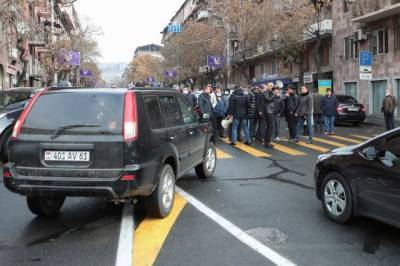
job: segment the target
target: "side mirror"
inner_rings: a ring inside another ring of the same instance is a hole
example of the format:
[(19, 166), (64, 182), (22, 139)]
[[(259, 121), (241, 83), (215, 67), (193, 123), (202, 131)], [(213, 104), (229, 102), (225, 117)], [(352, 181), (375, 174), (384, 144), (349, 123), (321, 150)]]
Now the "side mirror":
[(373, 160), (377, 158), (377, 151), (375, 147), (371, 146), (372, 147), (368, 147), (363, 150), (362, 153), (365, 158), (369, 160)]
[(211, 122), (211, 118), (210, 114), (206, 114), (206, 113), (202, 115), (201, 122)]

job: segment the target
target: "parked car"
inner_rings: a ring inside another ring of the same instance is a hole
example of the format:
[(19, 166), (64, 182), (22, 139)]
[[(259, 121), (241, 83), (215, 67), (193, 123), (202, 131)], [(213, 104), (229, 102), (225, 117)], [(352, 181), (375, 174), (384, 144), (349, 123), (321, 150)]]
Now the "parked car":
[(217, 164), (215, 142), (209, 116), (200, 121), (191, 104), (177, 91), (166, 89), (77, 89), (48, 89), (34, 97), (16, 123), (9, 145), (10, 162), (4, 166), (4, 182), (9, 190), (26, 196), (29, 209), (35, 214), (41, 216), (55, 216), (63, 204), (66, 197), (102, 197), (115, 202), (121, 202), (136, 197), (143, 197), (149, 216), (164, 218), (169, 214), (173, 206), (175, 193), (175, 180), (194, 168), (199, 178), (210, 178), (213, 174)]
[(8, 90), (0, 91), (0, 152), (1, 159), (4, 163), (8, 161), (7, 148), (7, 144), (12, 132), (14, 124), (18, 118), (21, 114), (25, 106), (32, 97), (42, 89), (36, 88), (29, 88), (25, 87), (23, 88), (15, 88)]
[(329, 218), (338, 223), (344, 223), (350, 220), (354, 216), (362, 215), (370, 217), (400, 228), (400, 128), (384, 134), (362, 144), (335, 150), (330, 153), (319, 156), (315, 172), (315, 185), (317, 198), (321, 200), (323, 208)]
[(337, 115), (336, 122), (339, 123), (344, 122), (348, 123), (352, 123), (353, 125), (358, 126), (363, 122), (365, 121), (366, 117), (366, 110), (364, 105), (359, 103), (354, 97), (346, 95), (336, 95), (339, 105), (337, 109)]

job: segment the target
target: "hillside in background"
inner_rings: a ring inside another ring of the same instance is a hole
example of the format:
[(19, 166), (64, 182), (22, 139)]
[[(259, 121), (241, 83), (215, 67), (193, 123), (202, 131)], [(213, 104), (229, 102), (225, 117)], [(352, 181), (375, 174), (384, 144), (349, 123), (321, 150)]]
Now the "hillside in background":
[(102, 72), (102, 75), (103, 79), (107, 81), (107, 83), (115, 83), (119, 82), (124, 71), (127, 65), (126, 63), (103, 63), (99, 65)]

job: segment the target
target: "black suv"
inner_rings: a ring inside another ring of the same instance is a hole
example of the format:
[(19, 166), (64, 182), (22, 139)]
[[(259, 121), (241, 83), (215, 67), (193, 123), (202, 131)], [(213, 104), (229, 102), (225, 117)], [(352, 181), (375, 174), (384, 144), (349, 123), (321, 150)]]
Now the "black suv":
[(102, 197), (118, 202), (144, 196), (145, 205), (150, 216), (162, 218), (166, 217), (172, 209), (175, 193), (175, 180), (194, 167), (199, 178), (207, 178), (212, 176), (217, 164), (215, 142), (209, 118), (205, 117), (200, 121), (191, 104), (177, 91), (166, 89), (70, 89), (49, 89), (38, 94), (33, 98), (16, 123), (8, 148), (10, 162), (3, 167), (4, 184), (12, 191), (26, 196), (29, 209), (35, 214), (41, 216), (55, 216), (68, 196)]

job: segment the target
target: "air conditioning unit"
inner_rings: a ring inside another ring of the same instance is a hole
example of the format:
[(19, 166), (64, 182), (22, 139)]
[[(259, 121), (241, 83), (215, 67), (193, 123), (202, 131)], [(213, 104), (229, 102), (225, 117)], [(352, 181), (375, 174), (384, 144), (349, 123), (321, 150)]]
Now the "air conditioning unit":
[(367, 40), (368, 37), (365, 29), (359, 29), (355, 31), (354, 34), (355, 41), (362, 41)]

